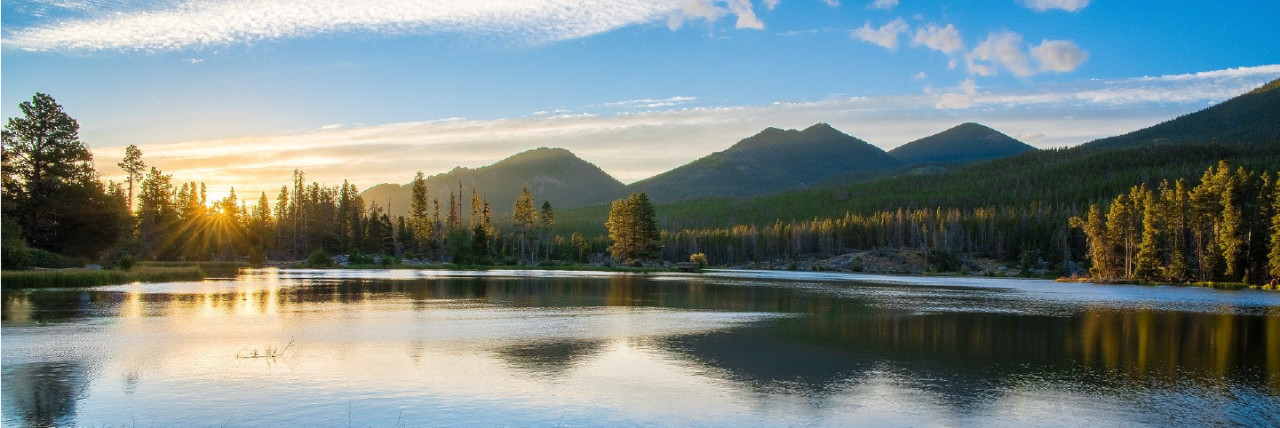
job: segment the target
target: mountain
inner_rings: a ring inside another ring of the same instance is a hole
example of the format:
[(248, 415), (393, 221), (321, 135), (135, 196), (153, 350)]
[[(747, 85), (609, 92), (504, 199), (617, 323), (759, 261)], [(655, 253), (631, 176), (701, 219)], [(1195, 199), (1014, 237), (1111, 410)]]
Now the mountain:
[[(623, 193), (623, 184), (596, 166), (579, 158), (568, 150), (557, 148), (540, 148), (517, 154), (491, 165), (474, 169), (458, 167), (448, 172), (427, 177), (427, 187), (431, 198), (440, 200), (442, 215), (447, 214), (450, 193), (457, 194), (461, 182), (463, 210), (469, 216), (472, 188), (489, 201), (492, 211), (499, 215), (509, 213), (522, 189), (528, 188), (540, 206), (542, 201), (549, 201), (556, 210), (561, 209), (603, 203)], [(390, 203), (392, 216), (408, 215), (411, 185), (380, 184), (363, 191), (362, 196), (367, 204), (377, 204), (385, 209)]]
[[(769, 224), (774, 222), (843, 216), (847, 212), (863, 214), (906, 207), (980, 208), (985, 207), (1025, 207), (1034, 203), (1049, 213), (1074, 215), (1092, 203), (1104, 203), (1139, 182), (1154, 188), (1163, 180), (1186, 179), (1189, 185), (1196, 185), (1205, 169), (1223, 159), (1247, 169), (1275, 171), (1280, 162), (1280, 79), (1250, 92), (1211, 107), (1148, 128), (1064, 149), (1038, 150), (930, 174), (916, 174), (913, 170), (842, 186), (789, 191), (745, 199), (726, 198), (693, 200), (658, 205), (659, 222), (680, 227), (722, 227), (733, 224)], [(556, 218), (560, 225), (591, 231), (600, 229), (608, 208), (596, 206), (566, 212)]]
[(1011, 156), (1037, 149), (993, 129), (977, 123), (964, 123), (944, 131), (907, 143), (887, 152), (906, 165), (937, 164), (965, 164)]
[(1118, 136), (1096, 140), (1083, 146), (1096, 148), (1114, 148), (1161, 144), (1189, 143), (1252, 144), (1280, 144), (1280, 78), (1254, 90), (1211, 107), (1150, 127)]
[(647, 192), (650, 199), (660, 203), (700, 197), (748, 197), (811, 186), (833, 177), (872, 176), (896, 170), (903, 166), (900, 162), (869, 143), (841, 132), (821, 122), (802, 131), (768, 128), (753, 136), (740, 141), (724, 151), (714, 153), (672, 170), (627, 186), (627, 192)]

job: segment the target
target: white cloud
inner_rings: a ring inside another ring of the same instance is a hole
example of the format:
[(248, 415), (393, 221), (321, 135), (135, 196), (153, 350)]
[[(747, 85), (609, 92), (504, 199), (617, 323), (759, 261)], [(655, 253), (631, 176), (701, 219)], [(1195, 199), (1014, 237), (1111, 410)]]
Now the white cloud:
[(1058, 40), (1043, 40), (1040, 45), (1031, 48), (1031, 54), (1040, 64), (1040, 70), (1058, 72), (1067, 72), (1073, 70), (1087, 58), (1087, 53), (1070, 41)]
[(475, 0), (383, 0), (375, 2), (354, 2), (343, 0), (190, 0), (177, 2), (161, 1), (145, 4), (143, 9), (115, 10), (99, 4), (83, 18), (60, 20), (17, 29), (6, 28), (5, 47), (34, 51), (69, 50), (122, 50), (161, 51), (252, 43), (257, 41), (302, 38), (334, 33), (414, 34), (457, 34), (500, 38), (509, 42), (534, 44), (581, 38), (623, 27), (665, 20), (674, 30), (688, 19), (716, 20), (730, 14), (738, 16), (734, 27), (760, 29), (764, 25), (753, 12), (750, 0)]
[[(766, 105), (693, 108), (678, 106), (635, 113), (610, 115), (570, 114), (565, 110), (527, 117), (480, 120), (458, 118), (371, 126), (347, 125), (297, 133), (163, 144), (144, 144), (141, 148), (148, 163), (174, 175), (177, 181), (208, 181), (212, 192), (234, 185), (240, 195), (248, 197), (265, 190), (272, 197), (296, 167), (308, 173), (308, 179), (335, 185), (346, 178), (363, 187), (385, 182), (407, 183), (417, 170), (438, 174), (456, 166), (479, 167), (533, 147), (565, 147), (625, 182), (640, 180), (725, 148), (769, 126), (798, 129), (821, 121), (887, 149), (969, 120), (982, 123), (1012, 135), (1038, 136), (1030, 142), (1040, 147), (1060, 147), (1127, 132), (1184, 114), (1240, 94), (1280, 76), (1280, 64), (1188, 74), (1112, 80), (1088, 80), (1042, 87), (978, 87), (971, 78), (945, 91), (908, 95), (833, 98), (806, 102), (780, 102)], [(105, 179), (120, 179), (115, 163), (123, 154), (123, 147), (94, 147), (94, 158)], [(629, 105), (688, 101), (685, 96), (624, 101)]]
[(1011, 71), (1015, 76), (1028, 76), (1034, 74), (1034, 70), (1030, 65), (1024, 49), (1024, 44), (1022, 36), (1016, 33), (1005, 31), (990, 33), (986, 39), (972, 50), (966, 57), (968, 64), (969, 71), (974, 74), (988, 76), (996, 74), (999, 66)]
[[(680, 28), (686, 20), (693, 18), (713, 22), (729, 14), (736, 15), (735, 29), (763, 29), (764, 25), (755, 14), (750, 0), (684, 0), (680, 8), (669, 15), (667, 26), (673, 31)], [(770, 9), (776, 6), (777, 0), (765, 0), (765, 5)], [(724, 3), (722, 7), (719, 3)]]
[(890, 50), (897, 50), (899, 42), (899, 35), (909, 32), (909, 25), (902, 18), (897, 18), (892, 21), (878, 28), (872, 28), (869, 21), (863, 27), (853, 31), (851, 35), (860, 40), (878, 45)]
[(831, 7), (838, 7), (839, 5), (839, 1), (837, 0), (822, 0), (825, 4)]
[(1078, 11), (1088, 6), (1091, 0), (1020, 0), (1023, 4), (1032, 9), (1043, 12), (1052, 9), (1058, 9), (1070, 12)]
[(935, 105), (938, 109), (962, 109), (972, 107), (975, 102), (974, 98), (977, 94), (975, 81), (972, 78), (963, 80), (955, 91), (943, 94)]
[(764, 29), (763, 23), (758, 19), (754, 13), (751, 0), (727, 0), (727, 6), (730, 11), (738, 17), (735, 26), (738, 29)]
[(779, 3), (780, 0), (764, 0), (764, 4), (768, 10), (772, 10), (776, 8), (776, 7)]
[(927, 76), (926, 72), (922, 71), (921, 71), (913, 75), (912, 79), (915, 80), (923, 80), (927, 78)]
[(957, 29), (953, 25), (949, 24), (945, 27), (941, 27), (935, 24), (929, 24), (926, 28), (918, 28), (911, 42), (915, 46), (924, 46), (948, 54), (954, 54), (964, 49), (964, 44), (960, 37)]
[(897, 6), (899, 2), (898, 0), (876, 0), (868, 6), (868, 8), (875, 9), (884, 10), (888, 10), (893, 8)]

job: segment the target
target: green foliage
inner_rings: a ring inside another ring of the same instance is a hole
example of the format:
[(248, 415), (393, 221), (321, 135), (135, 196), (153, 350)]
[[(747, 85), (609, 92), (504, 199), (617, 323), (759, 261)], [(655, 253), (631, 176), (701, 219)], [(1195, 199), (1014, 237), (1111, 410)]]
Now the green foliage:
[(306, 266), (314, 268), (330, 267), (333, 266), (333, 261), (330, 255), (324, 249), (317, 249), (310, 253), (310, 254), (306, 260)]
[(606, 225), (609, 230), (609, 237), (614, 243), (608, 248), (614, 260), (621, 261), (637, 260), (653, 257), (658, 249), (657, 241), (661, 236), (656, 225), (656, 214), (652, 204), (644, 193), (633, 194), (627, 198), (614, 201)]
[(1270, 242), (1270, 250), (1268, 254), (1268, 273), (1273, 278), (1280, 278), (1280, 177), (1277, 177), (1273, 191), (1273, 209), (1274, 215), (1272, 218)]
[(375, 258), (371, 255), (366, 255), (358, 252), (348, 255), (348, 265), (370, 265), (375, 264)]
[(708, 261), (705, 253), (695, 253), (689, 256), (689, 261), (692, 262), (698, 269), (704, 268), (708, 265)]
[(31, 248), (29, 252), (34, 267), (55, 269), (81, 267), (83, 265), (79, 260), (41, 249)]
[(937, 272), (955, 272), (960, 270), (963, 266), (958, 256), (951, 252), (939, 250), (930, 250), (927, 255), (927, 259), (931, 269)]
[(453, 257), (453, 263), (458, 264), (476, 264), (478, 258), (473, 250), (473, 239), (472, 232), (465, 228), (458, 227), (450, 229), (446, 237), (446, 241), (448, 253)]
[(4, 263), (0, 267), (4, 270), (24, 270), (34, 267), (34, 261), (29, 250), (21, 240), (4, 239), (0, 245), (0, 263)]
[[(1280, 216), (1268, 215), (1276, 203), (1272, 193), (1271, 174), (1251, 172), (1242, 168), (1233, 169), (1227, 161), (1205, 171), (1200, 184), (1189, 190), (1180, 182), (1171, 190), (1167, 182), (1161, 183), (1159, 192), (1152, 192), (1143, 185), (1135, 186), (1127, 193), (1119, 194), (1111, 205), (1105, 224), (1095, 225), (1097, 206), (1091, 207), (1090, 221), (1072, 220), (1072, 226), (1090, 225), (1085, 227), (1090, 253), (1094, 255), (1094, 277), (1102, 280), (1181, 281), (1186, 279), (1189, 265), (1199, 266), (1198, 279), (1202, 282), (1231, 282), (1261, 284), (1274, 275), (1266, 248), (1274, 248)], [(1095, 237), (1099, 228), (1106, 229), (1101, 239)], [(1142, 236), (1135, 253), (1132, 242)]]
[(119, 249), (114, 249), (110, 251), (102, 258), (101, 263), (102, 267), (108, 269), (128, 270), (132, 269), (136, 262), (136, 259), (134, 255)]
[(37, 93), (32, 99), (19, 105), (23, 117), (10, 118), (2, 131), (3, 149), (3, 202), (0, 209), (22, 226), (26, 243), (31, 247), (88, 258), (96, 257), (101, 251), (115, 243), (129, 228), (127, 200), (109, 195), (107, 186), (97, 180), (90, 152), (79, 139), (77, 122), (66, 114), (58, 103), (48, 94)]

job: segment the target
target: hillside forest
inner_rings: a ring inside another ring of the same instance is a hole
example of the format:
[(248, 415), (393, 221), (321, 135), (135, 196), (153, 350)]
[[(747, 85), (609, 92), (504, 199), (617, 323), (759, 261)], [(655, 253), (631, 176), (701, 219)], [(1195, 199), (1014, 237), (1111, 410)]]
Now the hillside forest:
[[(10, 118), (3, 131), (3, 268), (75, 266), (89, 262), (126, 267), (134, 260), (177, 261), (244, 261), (255, 265), (345, 254), (352, 263), (446, 262), (462, 265), (610, 264), (690, 261), (692, 256), (713, 265), (828, 257), (857, 250), (909, 251), (926, 255), (935, 271), (957, 271), (969, 257), (985, 257), (1060, 274), (1071, 273), (1070, 266), (1085, 265), (1093, 279), (1154, 282), (1225, 281), (1263, 285), (1280, 275), (1280, 193), (1274, 144), (1258, 143), (1169, 144), (1092, 146), (1043, 151), (1013, 147), (1010, 156), (921, 173), (918, 165), (842, 184), (776, 192), (756, 197), (732, 199), (685, 198), (654, 205), (642, 190), (605, 205), (590, 205), (561, 212), (527, 188), (504, 190), (500, 201), (476, 186), (449, 188), (446, 193), (420, 173), (408, 184), (408, 213), (397, 214), (364, 197), (356, 184), (308, 182), (305, 172), (294, 170), (293, 180), (274, 193), (209, 200), (202, 182), (182, 182), (146, 163), (144, 153), (132, 146), (118, 165), (128, 177), (123, 182), (101, 181), (72, 118), (46, 93), (21, 104), (22, 117)], [(797, 140), (816, 134), (842, 134), (824, 126), (796, 134), (768, 131)], [(699, 175), (687, 166), (670, 173), (686, 188)], [(1062, 170), (1074, 170), (1063, 185), (1028, 186), (1027, 181), (1063, 179)], [(1137, 149), (1154, 154), (1139, 160), (1125, 157)], [(1108, 171), (1103, 174), (1082, 174), (1081, 165)], [(718, 156), (737, 160), (746, 155), (730, 151)], [(628, 191), (615, 182), (605, 183), (613, 191)], [(641, 184), (655, 187), (662, 175)], [(974, 126), (956, 127), (972, 134)]]

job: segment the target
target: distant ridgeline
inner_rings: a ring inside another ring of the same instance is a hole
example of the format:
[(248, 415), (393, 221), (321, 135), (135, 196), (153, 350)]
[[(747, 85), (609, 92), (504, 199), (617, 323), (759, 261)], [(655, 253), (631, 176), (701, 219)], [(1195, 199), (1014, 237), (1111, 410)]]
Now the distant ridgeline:
[[(978, 255), (1043, 267), (1090, 261), (1099, 278), (1259, 281), (1273, 274), (1259, 258), (1260, 246), (1274, 245), (1264, 218), (1280, 160), (1280, 83), (1272, 83), (1204, 110), (1142, 130), (1065, 149), (1038, 150), (983, 125), (966, 123), (886, 152), (822, 123), (799, 131), (769, 128), (728, 148), (628, 186), (564, 149), (535, 149), (478, 169), (460, 168), (403, 185), (381, 184), (361, 192), (353, 185), (329, 186), (307, 181), (301, 172), (277, 195), (250, 195), (260, 202), (251, 210), (235, 196), (209, 202), (199, 183), (177, 183), (157, 169), (146, 170), (138, 152), (128, 183), (99, 183), (91, 170), (68, 172), (65, 180), (100, 202), (101, 216), (88, 209), (52, 224), (42, 215), (52, 203), (75, 197), (32, 193), (20, 187), (29, 180), (5, 181), (5, 267), (11, 250), (46, 249), (90, 259), (112, 253), (159, 260), (299, 259), (317, 250), (331, 254), (365, 253), (448, 260), (599, 261), (611, 244), (604, 230), (611, 202), (641, 192), (656, 204), (661, 259), (686, 262), (693, 253), (704, 253), (711, 264), (830, 256), (868, 249), (911, 251), (939, 255)], [(1241, 226), (1250, 237), (1238, 246), (1231, 233), (1213, 235), (1212, 243), (1173, 244), (1172, 237), (1196, 234), (1190, 225), (1175, 233), (1163, 213), (1152, 228), (1111, 229), (1145, 215), (1148, 205), (1163, 208), (1166, 187), (1174, 190), (1181, 179), (1190, 194), (1222, 194), (1218, 203), (1190, 204), (1202, 219), (1217, 216), (1220, 224), (1232, 218), (1227, 208), (1252, 212)], [(1091, 224), (1090, 205), (1130, 207), (1128, 220), (1103, 220), (1102, 230), (1126, 230), (1122, 242), (1113, 233), (1067, 227), (1074, 216), (1078, 225)], [(1132, 252), (1146, 230), (1165, 230), (1155, 263)], [(1212, 254), (1188, 256), (1186, 273), (1175, 264), (1174, 250), (1221, 249), (1221, 265)], [(106, 231), (72, 249), (61, 236), (81, 236), (89, 228), (64, 226), (92, 225)], [(74, 124), (49, 97), (36, 100), (68, 130)], [(25, 146), (6, 142), (6, 167), (29, 158)], [(1224, 160), (1237, 170), (1222, 176), (1223, 167), (1204, 173)], [(1121, 258), (1103, 254), (1119, 246), (1132, 250)], [(40, 118), (27, 118), (16, 123), (38, 130)], [(1115, 202), (1118, 194), (1129, 195), (1128, 203)]]

